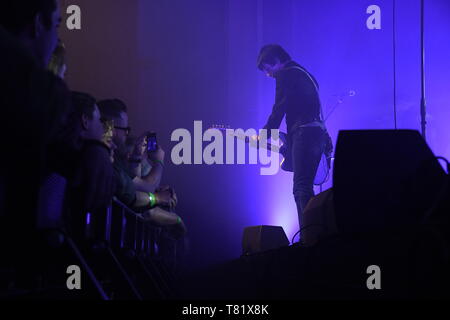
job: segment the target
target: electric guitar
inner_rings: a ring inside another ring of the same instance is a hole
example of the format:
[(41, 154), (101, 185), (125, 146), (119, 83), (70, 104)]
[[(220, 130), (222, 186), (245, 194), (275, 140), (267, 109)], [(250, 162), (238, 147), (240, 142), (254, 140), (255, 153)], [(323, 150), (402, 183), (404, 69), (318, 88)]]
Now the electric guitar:
[(214, 125), (209, 128), (214, 129), (221, 131), (226, 136), (231, 136), (244, 141), (252, 146), (258, 149), (264, 149), (279, 153), (283, 156), (283, 160), (281, 161), (280, 166), (284, 171), (293, 172), (292, 157), (291, 152), (289, 152), (287, 140), (287, 134), (283, 132), (279, 131), (279, 138), (281, 142), (279, 147), (268, 142), (265, 145), (261, 144), (252, 137), (248, 135), (240, 135), (235, 133), (235, 129), (232, 133), (227, 132), (227, 129), (232, 129), (228, 126), (218, 125)]
[[(231, 134), (231, 132), (227, 132), (227, 129), (232, 129), (228, 126), (220, 125), (214, 125), (209, 128), (214, 129), (221, 131), (225, 136), (230, 136), (244, 141), (249, 144), (253, 147), (269, 150), (281, 154), (283, 158), (280, 164), (281, 169), (288, 172), (293, 172), (293, 168), (292, 153), (290, 147), (290, 143), (287, 134), (283, 132), (279, 131), (280, 146), (274, 145), (268, 142), (265, 144), (261, 144), (253, 137), (248, 135), (242, 134), (236, 134), (234, 129)], [(317, 171), (314, 182), (315, 185), (320, 185), (327, 181), (329, 174), (331, 163), (330, 158), (329, 160), (323, 152)]]

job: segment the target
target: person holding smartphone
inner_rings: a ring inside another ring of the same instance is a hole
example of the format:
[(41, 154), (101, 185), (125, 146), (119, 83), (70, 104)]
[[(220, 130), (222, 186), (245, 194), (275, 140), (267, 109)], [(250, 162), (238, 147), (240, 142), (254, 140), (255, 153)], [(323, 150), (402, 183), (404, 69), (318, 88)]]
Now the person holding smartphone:
[[(156, 133), (152, 132), (148, 132), (135, 139), (131, 138), (127, 140), (128, 147), (130, 152), (128, 157), (131, 169), (137, 176), (132, 180), (139, 185), (141, 191), (150, 186), (156, 186), (155, 193), (155, 205), (143, 212), (143, 217), (151, 223), (162, 227), (159, 239), (159, 252), (166, 265), (172, 273), (176, 272), (183, 260), (185, 254), (186, 246), (184, 237), (187, 231), (184, 221), (181, 218), (175, 211), (178, 199), (174, 189), (168, 186), (160, 186), (161, 177), (164, 166), (164, 152), (157, 142)], [(138, 197), (142, 196), (146, 197), (148, 193), (138, 192)], [(168, 202), (161, 200), (169, 198)]]
[[(126, 141), (129, 136), (130, 128), (128, 124), (128, 119), (127, 108), (124, 102), (118, 99), (110, 99), (97, 102), (99, 107), (103, 121), (113, 121), (114, 125), (113, 136), (112, 140), (117, 147), (114, 157), (114, 165), (115, 183), (116, 187), (115, 196), (126, 205), (133, 209), (141, 211), (146, 211), (146, 217), (149, 221), (161, 226), (173, 227), (178, 237), (182, 237), (186, 233), (186, 229), (180, 216), (172, 212), (177, 204), (177, 196), (173, 189), (169, 187), (160, 187), (161, 179), (164, 167), (164, 160), (165, 152), (156, 144), (156, 135), (147, 132), (136, 139), (131, 155), (129, 155), (126, 146)], [(147, 174), (142, 175), (130, 169), (130, 164), (134, 163), (140, 165), (145, 159), (152, 166)], [(154, 142), (149, 151), (147, 141), (149, 136)]]
[[(157, 144), (156, 137), (156, 133), (151, 132), (147, 132), (136, 139), (133, 148), (133, 150), (129, 158), (130, 165), (135, 167), (135, 171), (137, 168), (136, 176), (133, 181), (138, 191), (147, 192), (154, 192), (160, 184), (164, 168), (165, 151)], [(152, 169), (149, 170), (144, 170), (146, 165)]]

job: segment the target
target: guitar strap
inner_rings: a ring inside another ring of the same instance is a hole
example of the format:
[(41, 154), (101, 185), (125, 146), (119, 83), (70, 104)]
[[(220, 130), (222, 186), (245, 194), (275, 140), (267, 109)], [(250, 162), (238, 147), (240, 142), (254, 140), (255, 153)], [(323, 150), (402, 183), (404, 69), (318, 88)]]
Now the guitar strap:
[[(319, 96), (319, 90), (318, 86), (316, 82), (309, 72), (307, 71), (303, 68), (299, 66), (294, 66), (284, 69), (287, 70), (296, 69), (301, 71), (306, 74), (313, 84), (315, 88), (317, 96)], [(319, 98), (320, 110), (320, 117), (321, 122), (324, 122), (323, 117), (322, 105), (320, 100)]]
[[(327, 138), (326, 146), (324, 152), (328, 160), (329, 158), (330, 160), (333, 150), (333, 145), (331, 141), (331, 138), (327, 130), (325, 125), (325, 121), (323, 115), (323, 111), (321, 102), (319, 98), (320, 110), (320, 122), (319, 120), (320, 125), (319, 126), (325, 131)], [(293, 66), (285, 69), (285, 70), (296, 69), (301, 71), (306, 74), (313, 84), (315, 88), (317, 96), (319, 97), (319, 89), (317, 83), (308, 71), (307, 71), (303, 68), (299, 66)], [(328, 167), (330, 167), (330, 165), (328, 162)]]

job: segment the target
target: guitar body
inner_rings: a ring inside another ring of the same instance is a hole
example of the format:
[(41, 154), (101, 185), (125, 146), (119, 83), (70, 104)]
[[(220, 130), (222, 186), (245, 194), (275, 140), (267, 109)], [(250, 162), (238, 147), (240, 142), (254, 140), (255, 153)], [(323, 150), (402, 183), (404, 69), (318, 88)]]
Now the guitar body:
[[(280, 131), (279, 133), (279, 137), (281, 141), (280, 146), (274, 146), (269, 143), (263, 147), (274, 152), (280, 153), (284, 158), (281, 163), (280, 166), (283, 171), (293, 172), (293, 162), (291, 148), (291, 142), (287, 134)], [(317, 169), (316, 175), (314, 181), (314, 185), (320, 185), (327, 181), (329, 175), (331, 158), (327, 158), (327, 156), (323, 153)], [(215, 129), (220, 130), (222, 133), (226, 133), (226, 129), (230, 129), (231, 128), (221, 125), (223, 126), (212, 126), (211, 129)], [(250, 137), (246, 136), (238, 136), (232, 135), (239, 139), (245, 140), (248, 144)], [(258, 148), (262, 146), (258, 146)]]

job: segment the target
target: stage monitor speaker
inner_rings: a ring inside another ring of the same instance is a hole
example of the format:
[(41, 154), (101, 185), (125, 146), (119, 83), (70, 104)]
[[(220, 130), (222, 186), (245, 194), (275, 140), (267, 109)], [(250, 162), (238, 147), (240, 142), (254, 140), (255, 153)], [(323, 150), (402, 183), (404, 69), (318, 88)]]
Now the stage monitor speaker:
[(331, 188), (317, 195), (310, 199), (304, 211), (303, 226), (301, 226), (301, 239), (304, 246), (311, 246), (317, 243), (322, 238), (323, 238), (338, 234), (336, 223), (333, 199), (333, 189)]
[(289, 246), (290, 243), (282, 227), (278, 226), (266, 226), (262, 225), (260, 226), (254, 226), (245, 228), (243, 234), (242, 245), (243, 251), (243, 255), (246, 255), (278, 248), (285, 246)]
[(340, 232), (364, 232), (410, 225), (420, 223), (428, 209), (432, 207), (445, 182), (446, 176), (445, 172), (420, 134), (413, 130), (360, 130), (356, 131), (340, 131), (336, 147), (333, 181), (334, 203), (337, 225)]

